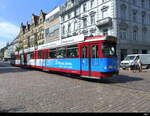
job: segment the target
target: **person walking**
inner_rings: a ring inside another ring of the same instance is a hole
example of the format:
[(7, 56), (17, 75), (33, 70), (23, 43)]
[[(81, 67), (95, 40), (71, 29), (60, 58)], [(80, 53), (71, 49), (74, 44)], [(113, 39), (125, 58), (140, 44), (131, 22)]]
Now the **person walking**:
[(140, 57), (137, 61), (138, 67), (139, 72), (142, 72), (142, 63)]
[(140, 72), (142, 72), (142, 65), (141, 60), (139, 56), (136, 56), (138, 57), (134, 60), (133, 66), (133, 70), (134, 74), (137, 70)]
[(138, 61), (139, 60), (135, 59), (132, 65), (132, 71), (135, 73), (138, 69)]

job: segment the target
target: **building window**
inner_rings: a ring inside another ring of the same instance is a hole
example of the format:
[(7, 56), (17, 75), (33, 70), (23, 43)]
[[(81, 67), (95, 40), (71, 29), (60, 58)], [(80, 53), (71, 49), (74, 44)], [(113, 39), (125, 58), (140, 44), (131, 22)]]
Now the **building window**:
[(137, 30), (133, 30), (133, 40), (137, 40)]
[(108, 29), (103, 29), (103, 35), (108, 35)]
[(69, 22), (68, 27), (68, 33), (71, 33), (71, 24)]
[(87, 27), (87, 18), (84, 18), (83, 21), (83, 27)]
[(79, 6), (76, 10), (76, 13), (75, 11), (76, 16), (80, 14), (80, 8)]
[(149, 52), (146, 50), (142, 50), (142, 54), (147, 54)]
[(71, 14), (69, 12), (68, 14), (68, 19), (72, 18), (71, 17)]
[(122, 4), (124, 5), (121, 5), (121, 11), (120, 9), (121, 13), (121, 16), (122, 20), (126, 20), (126, 15), (127, 9), (126, 5)]
[(139, 50), (137, 49), (133, 49), (133, 54), (138, 54)]
[(132, 1), (134, 5), (137, 5), (137, 0), (134, 0)]
[(95, 7), (94, 6), (94, 0), (91, 0), (91, 8)]
[(145, 24), (146, 22), (146, 13), (144, 12), (142, 12), (142, 24)]
[(137, 22), (137, 11), (135, 10), (133, 10), (133, 22)]
[(145, 8), (145, 0), (141, 0), (141, 4), (142, 8)]
[(63, 15), (62, 20), (63, 23), (65, 21), (65, 17)]
[(86, 12), (87, 10), (87, 4), (85, 2), (83, 5), (83, 12)]
[(145, 29), (142, 29), (142, 39), (145, 40), (147, 39), (147, 29), (143, 28)]
[(65, 26), (63, 26), (62, 29), (62, 33), (65, 34)]
[(127, 39), (127, 31), (125, 30), (120, 30), (120, 39), (125, 40)]
[(49, 29), (48, 27), (45, 31), (45, 37), (47, 38), (49, 34)]
[(102, 19), (106, 18), (107, 16), (108, 18), (107, 11), (106, 10), (102, 10)]
[(77, 23), (77, 21), (75, 21), (74, 24), (74, 31), (76, 31), (78, 26)]
[(92, 14), (91, 17), (91, 25), (94, 24), (95, 24), (95, 14)]
[(103, 6), (101, 10), (102, 14), (102, 19), (103, 19), (109, 16), (108, 12), (108, 8), (110, 7), (104, 6)]

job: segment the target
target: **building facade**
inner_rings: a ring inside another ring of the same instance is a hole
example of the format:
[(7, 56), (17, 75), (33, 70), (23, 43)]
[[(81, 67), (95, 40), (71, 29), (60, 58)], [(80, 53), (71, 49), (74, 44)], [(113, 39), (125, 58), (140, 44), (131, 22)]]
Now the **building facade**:
[(27, 21), (26, 25), (25, 26), (22, 22), (20, 29), (19, 38), (20, 43), (19, 41), (20, 44), (19, 47), (21, 49), (26, 49), (32, 47), (34, 47), (44, 44), (44, 25), (46, 13), (44, 13), (41, 9), (40, 16), (36, 16), (35, 14), (32, 14), (32, 20), (30, 25)]
[(60, 40), (60, 14), (59, 16), (60, 12), (60, 7), (57, 7), (57, 8), (49, 12), (46, 16), (45, 22), (44, 25), (44, 31), (45, 39), (45, 43), (49, 43), (55, 41)]
[(4, 56), (5, 50), (8, 48), (6, 47), (5, 47), (1, 49), (0, 52), (0, 60), (4, 60)]
[(12, 57), (10, 56), (14, 55), (15, 52), (18, 51), (19, 45), (19, 36), (17, 36), (11, 43), (6, 45), (5, 47), (0, 50), (0, 59), (6, 60), (10, 60)]
[(135, 53), (133, 54), (140, 53), (149, 53), (150, 47), (150, 38), (149, 40), (150, 32), (150, 0), (125, 0), (119, 1), (121, 0), (116, 0), (116, 4), (117, 22), (117, 37), (119, 38), (120, 42), (120, 54), (121, 58), (123, 58), (128, 54), (130, 54)]
[(109, 35), (116, 36), (118, 39), (118, 54), (121, 60), (128, 54), (145, 53), (149, 53), (150, 47), (150, 41), (149, 37), (150, 35), (150, 0), (69, 0), (62, 6), (61, 7), (61, 14), (60, 12), (61, 20), (61, 39), (64, 39), (69, 37), (72, 36), (83, 34), (86, 36), (105, 35)]

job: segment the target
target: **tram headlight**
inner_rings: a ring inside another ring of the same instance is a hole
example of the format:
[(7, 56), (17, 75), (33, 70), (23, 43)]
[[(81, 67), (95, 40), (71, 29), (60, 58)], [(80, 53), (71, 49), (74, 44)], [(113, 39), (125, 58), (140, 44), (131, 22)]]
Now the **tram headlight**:
[(107, 66), (103, 68), (105, 69), (113, 69), (113, 66), (109, 65), (111, 66)]

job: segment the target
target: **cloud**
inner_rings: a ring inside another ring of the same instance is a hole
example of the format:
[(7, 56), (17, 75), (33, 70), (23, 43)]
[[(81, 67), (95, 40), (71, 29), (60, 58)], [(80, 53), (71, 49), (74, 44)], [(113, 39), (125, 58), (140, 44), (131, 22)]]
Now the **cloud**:
[(13, 24), (9, 22), (0, 22), (0, 41), (2, 37), (3, 39), (4, 37), (3, 41), (12, 41), (19, 33), (20, 28)]

